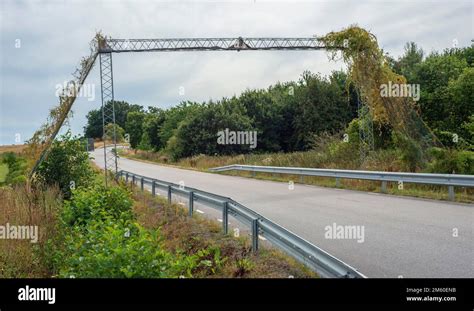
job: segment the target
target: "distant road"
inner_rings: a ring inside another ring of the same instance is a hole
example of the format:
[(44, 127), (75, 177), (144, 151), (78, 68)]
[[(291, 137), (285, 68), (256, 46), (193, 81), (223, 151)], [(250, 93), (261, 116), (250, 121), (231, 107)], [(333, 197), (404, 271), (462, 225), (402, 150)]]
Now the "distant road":
[[(290, 190), (287, 183), (269, 181), (199, 172), (145, 163), (123, 158), (119, 158), (119, 168), (142, 175), (177, 183), (183, 181), (188, 186), (230, 197), (285, 227), (351, 265), (369, 277), (436, 277), (459, 278), (474, 277), (474, 205), (446, 202), (355, 191), (295, 184), (294, 189)], [(325, 227), (334, 224), (364, 226), (364, 241), (360, 244), (354, 239), (325, 239)], [(99, 149), (92, 153), (98, 166), (103, 166), (103, 149)], [(203, 212), (210, 217), (216, 218), (217, 213), (210, 211)]]

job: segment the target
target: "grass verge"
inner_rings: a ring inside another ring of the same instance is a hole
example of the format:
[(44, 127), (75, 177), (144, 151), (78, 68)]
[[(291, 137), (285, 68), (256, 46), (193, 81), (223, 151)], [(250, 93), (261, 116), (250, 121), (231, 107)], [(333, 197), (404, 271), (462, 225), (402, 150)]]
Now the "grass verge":
[[(159, 197), (152, 197), (150, 193), (134, 190), (133, 195), (135, 201), (134, 211), (140, 224), (149, 229), (159, 229), (164, 239), (164, 248), (174, 253), (183, 253), (188, 256), (194, 256), (207, 249), (218, 249), (220, 258), (217, 269), (210, 269), (196, 270), (193, 275), (197, 277), (230, 278), (287, 278), (291, 276), (297, 278), (318, 277), (315, 273), (292, 258), (273, 248), (260, 248), (258, 254), (252, 254), (249, 238), (245, 237), (235, 237), (223, 234), (221, 224), (213, 220), (207, 219), (199, 215), (195, 215), (191, 218), (187, 216), (187, 211), (178, 204), (169, 205), (165, 200)], [(216, 261), (211, 258), (207, 258), (210, 265), (216, 265)]]
[[(254, 154), (231, 156), (218, 156), (216, 157), (203, 155), (189, 158), (182, 159), (176, 162), (170, 162), (168, 158), (158, 153), (136, 150), (124, 150), (120, 149), (119, 154), (123, 157), (138, 160), (150, 163), (156, 163), (181, 168), (208, 172), (209, 168), (236, 164), (257, 165), (312, 167), (316, 160), (318, 153), (313, 151), (275, 154)], [(387, 184), (387, 194), (439, 200), (449, 200), (447, 187), (432, 185), (422, 185), (405, 183), (401, 189), (397, 183), (388, 183)], [(302, 179), (297, 175), (287, 175), (263, 173), (258, 173), (253, 176), (250, 172), (227, 171), (219, 174), (284, 182), (290, 182), (318, 186), (336, 188), (336, 182), (334, 178), (306, 176)], [(347, 179), (341, 179), (339, 187), (345, 189), (381, 193), (381, 182)], [(455, 201), (466, 203), (474, 203), (474, 189), (465, 187), (456, 187)], [(386, 171), (397, 171), (390, 168)]]

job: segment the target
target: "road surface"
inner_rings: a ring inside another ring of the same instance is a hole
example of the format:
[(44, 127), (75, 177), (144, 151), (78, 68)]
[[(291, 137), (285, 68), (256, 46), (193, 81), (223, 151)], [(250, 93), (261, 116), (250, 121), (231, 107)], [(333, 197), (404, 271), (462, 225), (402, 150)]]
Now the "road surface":
[[(118, 168), (145, 176), (176, 183), (183, 182), (187, 186), (230, 197), (290, 230), (352, 266), (368, 277), (384, 278), (389, 277), (419, 278), (423, 277), (460, 278), (474, 277), (474, 205), (430, 200), (296, 184), (292, 191), (287, 183), (268, 181), (193, 171), (120, 158)], [(340, 238), (335, 235), (331, 238), (326, 234), (335, 226), (354, 226), (364, 235), (352, 236), (348, 232)], [(103, 168), (103, 149), (97, 149), (93, 154), (96, 164)], [(217, 218), (219, 213), (198, 210), (210, 217)]]

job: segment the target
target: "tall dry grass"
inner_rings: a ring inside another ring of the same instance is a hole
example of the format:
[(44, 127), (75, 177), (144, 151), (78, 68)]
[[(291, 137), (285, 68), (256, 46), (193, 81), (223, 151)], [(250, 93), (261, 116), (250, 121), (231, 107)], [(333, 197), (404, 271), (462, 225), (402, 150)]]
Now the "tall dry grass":
[(0, 239), (0, 277), (7, 278), (21, 278), (26, 277), (30, 278), (51, 276), (51, 272), (44, 258), (45, 253), (44, 248), (47, 240), (55, 235), (57, 227), (58, 215), (62, 202), (60, 193), (57, 188), (37, 189), (33, 189), (24, 184), (11, 187), (4, 187), (0, 188), (0, 226), (6, 226), (6, 224), (21, 226), (38, 226), (38, 239), (37, 243), (33, 243), (29, 240), (9, 239)]

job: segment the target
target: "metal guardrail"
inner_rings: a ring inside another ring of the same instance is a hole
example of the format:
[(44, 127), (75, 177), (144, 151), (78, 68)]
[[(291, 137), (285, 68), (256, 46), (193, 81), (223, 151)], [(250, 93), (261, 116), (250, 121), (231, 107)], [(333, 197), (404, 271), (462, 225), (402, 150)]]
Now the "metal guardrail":
[(251, 229), (252, 250), (257, 253), (259, 246), (259, 236), (264, 237), (273, 244), (281, 249), (317, 273), (322, 277), (331, 278), (367, 278), (365, 276), (352, 267), (321, 249), (304, 239), (230, 198), (197, 189), (139, 175), (126, 171), (121, 170), (117, 174), (117, 178), (125, 178), (126, 183), (131, 183), (135, 185), (139, 182), (142, 191), (145, 185), (151, 186), (152, 195), (155, 196), (157, 189), (164, 190), (167, 194), (168, 202), (171, 203), (173, 194), (186, 198), (188, 201), (189, 217), (193, 215), (195, 202), (214, 208), (222, 212), (222, 216), (223, 230), (224, 234), (228, 234), (228, 220), (230, 215), (240, 222)]
[(217, 172), (229, 171), (234, 170), (243, 171), (257, 172), (279, 174), (287, 174), (305, 176), (309, 176), (332, 177), (336, 178), (336, 186), (339, 186), (341, 178), (381, 181), (382, 192), (386, 192), (387, 182), (429, 184), (447, 186), (450, 200), (454, 200), (454, 186), (465, 187), (474, 187), (474, 175), (444, 174), (415, 173), (393, 172), (371, 171), (348, 170), (327, 169), (292, 167), (259, 166), (247, 165), (229, 165), (210, 169), (210, 171)]

